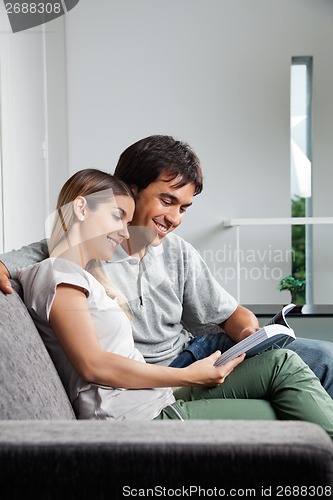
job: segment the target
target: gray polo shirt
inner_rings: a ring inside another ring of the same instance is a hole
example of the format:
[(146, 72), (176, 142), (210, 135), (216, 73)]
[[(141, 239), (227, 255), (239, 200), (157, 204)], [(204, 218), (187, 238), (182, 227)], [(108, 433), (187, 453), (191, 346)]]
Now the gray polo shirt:
[[(103, 267), (110, 280), (121, 290), (128, 299), (132, 312), (132, 329), (136, 346), (148, 362), (168, 365), (183, 349), (191, 338), (191, 334), (205, 325), (219, 324), (228, 319), (237, 307), (237, 302), (230, 294), (226, 292), (214, 278), (198, 252), (187, 242), (175, 234), (169, 234), (158, 247), (148, 247), (145, 257), (141, 261), (128, 255), (122, 248), (118, 248), (111, 261), (103, 263)], [(4, 255), (0, 257), (14, 278), (17, 266), (23, 266), (45, 258), (47, 249), (45, 244), (38, 243)]]

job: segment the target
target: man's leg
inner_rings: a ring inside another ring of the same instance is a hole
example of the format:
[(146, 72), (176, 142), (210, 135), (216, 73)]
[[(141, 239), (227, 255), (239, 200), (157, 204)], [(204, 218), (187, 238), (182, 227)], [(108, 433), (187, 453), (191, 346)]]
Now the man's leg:
[(316, 375), (319, 379), (322, 385), (331, 397), (333, 400), (333, 343), (325, 341), (310, 339), (298, 338), (288, 345), (288, 349), (289, 349), (297, 353)]
[[(238, 365), (222, 384), (212, 388), (202, 387), (181, 387), (175, 391), (176, 403), (172, 404), (184, 419), (212, 419), (225, 418), (225, 412), (229, 410), (223, 399), (258, 399), (265, 400), (270, 402), (278, 418), (282, 420), (301, 420), (316, 423), (326, 430), (333, 439), (333, 401), (322, 387), (318, 379), (298, 355), (286, 349), (277, 349), (249, 358)], [(243, 408), (234, 406), (239, 410)], [(243, 418), (247, 418), (245, 412)], [(242, 410), (246, 410), (246, 405)]]
[[(298, 338), (288, 345), (288, 349), (296, 352), (311, 369), (319, 379), (322, 385), (333, 400), (333, 343), (319, 340)], [(170, 365), (176, 367), (185, 367), (197, 360), (207, 357), (218, 349), (223, 352), (230, 348), (235, 343), (223, 333), (196, 336), (190, 344)]]
[(223, 333), (218, 333), (214, 334), (210, 334), (195, 336), (190, 343), (174, 361), (169, 366), (180, 368), (185, 367), (200, 359), (203, 359), (219, 349), (222, 353), (231, 347), (235, 344), (228, 336)]

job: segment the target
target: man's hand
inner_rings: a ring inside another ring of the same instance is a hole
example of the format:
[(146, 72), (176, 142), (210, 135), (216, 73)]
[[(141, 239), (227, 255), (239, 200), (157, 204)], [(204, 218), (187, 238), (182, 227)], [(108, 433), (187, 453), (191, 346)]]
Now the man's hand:
[(0, 261), (0, 290), (5, 293), (8, 294), (14, 293), (13, 292), (12, 286), (9, 280), (9, 273), (7, 269), (4, 264)]

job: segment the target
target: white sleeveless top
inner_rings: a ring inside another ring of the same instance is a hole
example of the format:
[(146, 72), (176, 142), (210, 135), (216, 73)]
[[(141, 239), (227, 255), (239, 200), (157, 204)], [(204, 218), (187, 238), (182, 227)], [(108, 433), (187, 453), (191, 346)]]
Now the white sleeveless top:
[[(146, 361), (134, 345), (130, 320), (116, 302), (107, 296), (103, 286), (89, 273), (70, 261), (58, 258), (49, 258), (37, 264), (21, 269), (18, 274), (24, 293), (24, 301), (37, 327), (55, 365), (67, 392), (78, 419), (154, 419), (165, 406), (173, 403), (175, 399), (171, 388), (139, 389), (128, 389), (103, 386), (84, 381), (70, 363), (49, 323), (50, 310), (56, 293), (57, 284), (64, 283), (71, 284), (83, 288), (86, 292), (88, 304), (92, 319), (96, 329), (99, 341), (104, 350), (142, 362)], [(81, 336), (79, 330), (76, 335)]]

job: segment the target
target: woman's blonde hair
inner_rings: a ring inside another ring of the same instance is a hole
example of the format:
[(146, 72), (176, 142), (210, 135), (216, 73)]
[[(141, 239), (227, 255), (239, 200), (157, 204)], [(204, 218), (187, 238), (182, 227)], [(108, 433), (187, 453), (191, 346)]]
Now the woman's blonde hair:
[[(48, 245), (50, 254), (61, 240), (68, 237), (68, 232), (72, 226), (75, 219), (73, 207), (73, 201), (79, 196), (86, 197), (86, 201), (90, 210), (96, 209), (99, 204), (107, 202), (115, 196), (130, 196), (134, 201), (134, 196), (131, 190), (125, 183), (108, 173), (95, 169), (85, 169), (77, 172), (68, 179), (63, 186), (58, 196), (56, 208), (56, 212), (52, 230)], [(104, 287), (107, 293), (112, 299), (116, 299), (119, 304), (129, 316), (129, 305), (126, 299), (119, 289), (114, 285), (110, 281), (103, 272), (100, 261), (92, 260), (87, 265), (86, 270), (93, 274), (96, 278)]]

